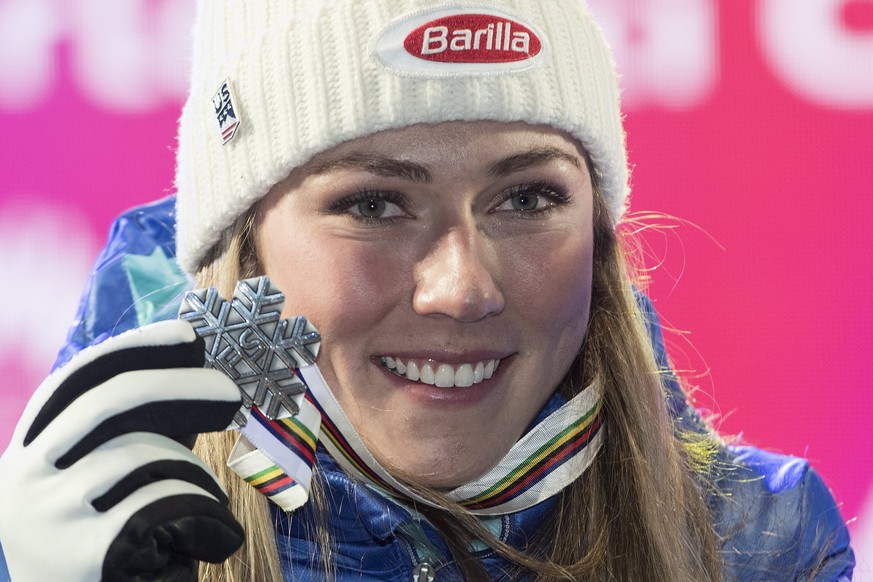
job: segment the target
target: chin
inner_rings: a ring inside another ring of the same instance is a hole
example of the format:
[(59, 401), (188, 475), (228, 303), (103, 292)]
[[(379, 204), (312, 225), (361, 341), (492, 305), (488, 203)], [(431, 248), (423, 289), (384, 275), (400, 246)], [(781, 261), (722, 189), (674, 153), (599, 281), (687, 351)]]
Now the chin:
[(448, 490), (453, 489), (476, 478), (480, 474), (475, 472), (458, 472), (458, 473), (435, 475), (429, 475), (414, 480), (418, 484), (436, 490)]
[[(494, 459), (489, 456), (481, 458), (475, 457), (466, 451), (448, 455), (442, 450), (429, 455), (425, 453), (413, 459), (395, 459), (395, 462), (383, 462), (384, 466), (395, 475), (408, 482), (434, 489), (442, 490), (451, 489), (472, 481), (484, 474), (498, 462), (500, 458)], [(463, 465), (459, 465), (459, 458), (464, 460)]]

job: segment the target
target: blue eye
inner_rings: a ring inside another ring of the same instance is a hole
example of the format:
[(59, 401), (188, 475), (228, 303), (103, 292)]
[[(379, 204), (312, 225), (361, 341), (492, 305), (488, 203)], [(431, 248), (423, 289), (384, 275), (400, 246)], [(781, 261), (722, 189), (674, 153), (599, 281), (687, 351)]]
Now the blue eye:
[(346, 216), (370, 226), (389, 223), (401, 218), (411, 218), (410, 214), (406, 211), (407, 203), (406, 199), (402, 194), (391, 191), (369, 190), (362, 190), (340, 198), (330, 202), (326, 208), (329, 212)]
[(381, 218), (385, 213), (387, 204), (386, 204), (385, 200), (377, 199), (373, 199), (365, 201), (359, 202), (356, 207), (358, 214), (363, 217), (368, 218)]
[(537, 209), (539, 204), (539, 194), (525, 193), (523, 194), (518, 194), (509, 198), (513, 209), (517, 210), (526, 211)]
[(570, 196), (564, 193), (563, 189), (544, 183), (533, 183), (515, 186), (504, 191), (499, 198), (499, 203), (493, 210), (500, 212), (511, 212), (532, 217), (547, 213), (556, 207), (569, 202)]

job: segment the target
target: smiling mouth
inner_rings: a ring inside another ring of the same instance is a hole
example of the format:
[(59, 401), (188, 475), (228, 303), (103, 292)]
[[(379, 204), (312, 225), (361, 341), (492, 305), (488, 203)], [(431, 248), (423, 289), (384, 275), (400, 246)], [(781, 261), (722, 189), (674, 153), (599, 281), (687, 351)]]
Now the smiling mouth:
[(491, 378), (500, 363), (500, 359), (494, 359), (458, 365), (453, 365), (427, 360), (410, 360), (404, 361), (400, 358), (383, 356), (380, 360), (384, 366), (395, 374), (406, 379), (442, 388), (463, 387), (469, 387)]

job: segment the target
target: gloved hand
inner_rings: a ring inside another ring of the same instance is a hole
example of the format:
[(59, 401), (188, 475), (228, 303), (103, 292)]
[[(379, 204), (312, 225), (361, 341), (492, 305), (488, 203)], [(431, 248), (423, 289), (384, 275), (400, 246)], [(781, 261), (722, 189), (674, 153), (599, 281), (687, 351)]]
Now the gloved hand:
[(226, 507), (228, 498), (211, 471), (187, 448), (177, 441), (198, 433), (225, 429), (240, 405), (240, 394), (234, 383), (221, 372), (204, 368), (204, 345), (189, 323), (180, 320), (153, 324), (110, 339), (84, 351), (42, 383), (27, 406), (0, 463), (0, 538), (13, 582), (197, 580), (198, 561), (221, 562), (242, 545), (245, 533)]

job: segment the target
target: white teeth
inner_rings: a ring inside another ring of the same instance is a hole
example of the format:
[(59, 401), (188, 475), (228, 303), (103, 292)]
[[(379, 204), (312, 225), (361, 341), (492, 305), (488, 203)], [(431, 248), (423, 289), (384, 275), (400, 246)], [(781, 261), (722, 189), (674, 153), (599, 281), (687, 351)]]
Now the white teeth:
[(420, 381), (427, 384), (431, 385), (435, 385), (435, 376), (432, 368), (430, 364), (426, 364), (421, 367), (420, 377)]
[(412, 381), (417, 381), (442, 388), (461, 387), (469, 387), (491, 378), (499, 366), (500, 360), (491, 360), (462, 364), (456, 367), (449, 364), (440, 364), (430, 361), (420, 365), (411, 360), (405, 363), (399, 358), (386, 356), (381, 358), (383, 365), (397, 374), (403, 376)]
[(446, 364), (441, 364), (438, 368), (435, 377), (435, 385), (444, 388), (455, 386), (455, 372), (453, 368)]
[(473, 383), (477, 383), (481, 382), (484, 378), (484, 365), (482, 362), (478, 362), (474, 370), (473, 375)]
[[(484, 370), (484, 379), (489, 379), (491, 378), (496, 367), (495, 360), (489, 360), (487, 364), (485, 365)], [(499, 362), (499, 360), (496, 361)]]
[[(454, 385), (458, 387), (468, 387), (473, 385), (474, 378), (473, 369), (470, 364), (464, 364), (453, 374)], [(439, 368), (442, 372), (443, 365)], [(445, 366), (446, 368), (450, 368), (449, 366)]]

